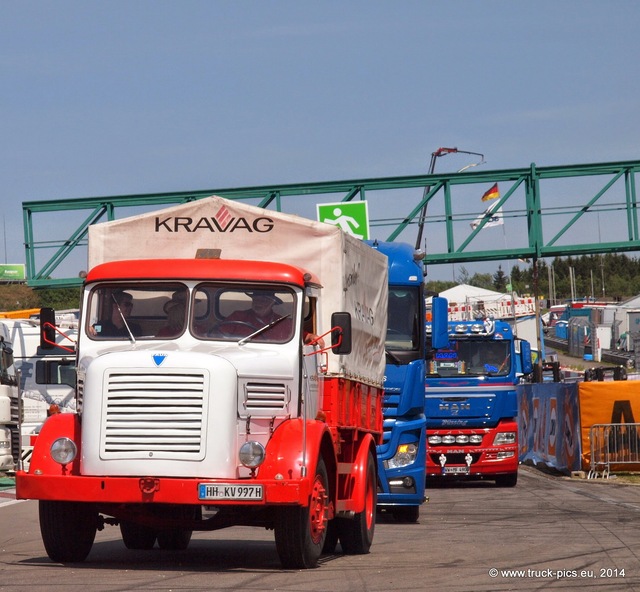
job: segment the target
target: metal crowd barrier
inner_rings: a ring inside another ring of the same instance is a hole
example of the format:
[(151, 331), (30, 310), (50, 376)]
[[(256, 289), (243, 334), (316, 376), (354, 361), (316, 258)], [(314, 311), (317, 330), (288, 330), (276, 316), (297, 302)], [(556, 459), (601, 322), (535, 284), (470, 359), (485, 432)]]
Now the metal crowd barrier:
[(590, 439), (591, 461), (588, 479), (602, 478), (606, 479), (610, 478), (612, 465), (636, 464), (640, 465), (640, 423), (617, 423), (613, 424), (594, 424), (590, 429)]
[(596, 367), (585, 370), (584, 375), (584, 382), (599, 381), (604, 381), (606, 377), (615, 381), (626, 380), (628, 376), (626, 368), (623, 366), (617, 366), (613, 367)]

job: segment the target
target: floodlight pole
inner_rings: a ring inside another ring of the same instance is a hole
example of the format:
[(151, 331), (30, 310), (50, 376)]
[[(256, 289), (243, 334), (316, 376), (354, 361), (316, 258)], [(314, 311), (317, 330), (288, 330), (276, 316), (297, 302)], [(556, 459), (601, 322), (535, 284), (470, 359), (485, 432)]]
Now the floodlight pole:
[[(461, 172), (471, 167), (484, 164), (484, 154), (452, 148), (441, 147), (432, 153), (428, 174), (430, 175), (434, 173), (436, 161), (438, 157), (453, 153), (459, 153), (479, 156), (481, 161), (467, 165), (457, 172)], [(423, 230), (426, 218), (427, 210), (427, 203), (425, 203), (422, 208), (418, 222), (418, 235), (416, 240), (415, 249), (416, 251), (420, 249), (420, 244), (422, 241)], [(423, 201), (431, 190), (431, 186), (425, 186), (423, 193)]]

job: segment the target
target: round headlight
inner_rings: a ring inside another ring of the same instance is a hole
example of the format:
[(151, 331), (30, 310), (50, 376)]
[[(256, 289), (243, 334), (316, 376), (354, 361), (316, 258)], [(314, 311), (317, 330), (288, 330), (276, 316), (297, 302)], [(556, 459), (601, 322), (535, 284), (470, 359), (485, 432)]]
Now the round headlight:
[(474, 444), (481, 444), (482, 442), (482, 435), (478, 434), (474, 434), (470, 436), (470, 442)]
[(433, 436), (429, 436), (428, 441), (429, 444), (434, 445), (441, 444), (442, 442), (442, 438), (438, 435), (431, 435)]
[(51, 445), (50, 450), (51, 457), (54, 461), (62, 465), (65, 465), (73, 461), (77, 455), (77, 447), (71, 439), (64, 437), (56, 439)]
[(253, 441), (250, 441), (243, 443), (239, 451), (239, 460), (245, 467), (254, 468), (262, 464), (265, 458), (265, 449), (259, 442)]
[(461, 444), (465, 444), (469, 442), (469, 437), (466, 435), (458, 435), (456, 438), (456, 443)]
[(444, 437), (443, 435), (442, 442), (445, 444), (454, 444), (456, 440), (455, 436), (451, 435), (445, 435)]

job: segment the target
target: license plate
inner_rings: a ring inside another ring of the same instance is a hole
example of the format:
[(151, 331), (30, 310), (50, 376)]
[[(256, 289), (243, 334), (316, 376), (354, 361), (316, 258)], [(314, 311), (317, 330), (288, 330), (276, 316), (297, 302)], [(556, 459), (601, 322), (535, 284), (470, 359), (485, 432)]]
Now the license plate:
[(445, 467), (445, 474), (467, 474), (467, 467), (459, 467), (454, 466), (450, 467)]
[(199, 486), (199, 500), (263, 500), (263, 489), (262, 485), (248, 485), (217, 483), (201, 483)]

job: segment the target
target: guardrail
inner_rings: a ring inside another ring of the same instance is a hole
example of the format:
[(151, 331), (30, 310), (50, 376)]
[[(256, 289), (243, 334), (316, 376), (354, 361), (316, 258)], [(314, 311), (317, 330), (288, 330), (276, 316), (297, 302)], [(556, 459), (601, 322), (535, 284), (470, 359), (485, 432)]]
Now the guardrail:
[(588, 479), (595, 479), (600, 477), (604, 479), (610, 478), (612, 465), (623, 465), (640, 464), (640, 423), (613, 423), (611, 424), (594, 424), (590, 429), (590, 447), (591, 461)]

